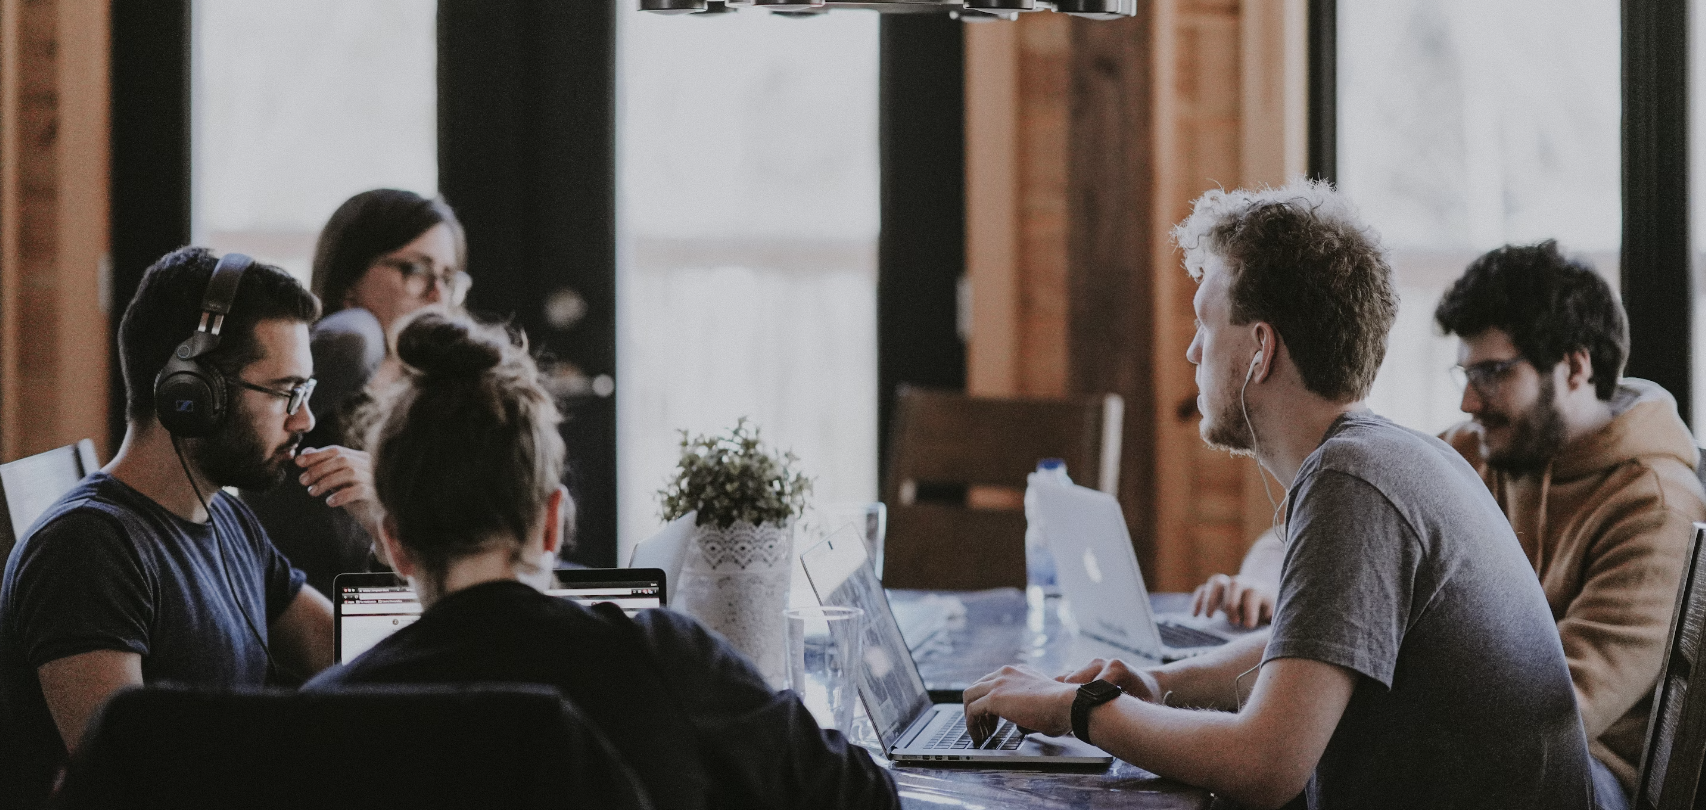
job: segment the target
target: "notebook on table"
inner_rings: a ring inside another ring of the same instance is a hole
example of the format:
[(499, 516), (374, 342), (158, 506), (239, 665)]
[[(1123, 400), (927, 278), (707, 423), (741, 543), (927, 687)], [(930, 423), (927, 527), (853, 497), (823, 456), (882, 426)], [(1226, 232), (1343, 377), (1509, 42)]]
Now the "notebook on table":
[(948, 763), (1003, 768), (1019, 766), (1104, 766), (1113, 762), (1110, 754), (1070, 736), (1056, 737), (1025, 732), (1004, 719), (982, 746), (976, 745), (967, 731), (962, 704), (933, 704), (890, 607), (887, 596), (871, 567), (863, 538), (850, 527), (844, 527), (804, 553), (801, 559), (813, 589), (822, 605), (856, 607), (864, 611), (863, 663), (858, 680), (858, 692), (889, 760), (901, 764)]
[[(335, 577), (333, 590), (336, 661), (341, 664), (353, 659), (399, 629), (417, 620), (422, 611), (419, 600), (407, 581), (391, 573), (346, 573)], [(654, 568), (590, 569), (556, 569), (554, 586), (545, 592), (549, 595), (589, 604), (608, 602), (616, 603), (630, 616), (643, 609), (663, 606), (666, 594), (665, 572)]]

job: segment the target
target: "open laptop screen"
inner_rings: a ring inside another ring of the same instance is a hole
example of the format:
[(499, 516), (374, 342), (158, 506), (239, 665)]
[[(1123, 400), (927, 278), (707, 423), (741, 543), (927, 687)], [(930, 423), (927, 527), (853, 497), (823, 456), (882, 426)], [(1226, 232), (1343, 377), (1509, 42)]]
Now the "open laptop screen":
[[(407, 582), (389, 573), (357, 573), (338, 575), (334, 585), (334, 609), (337, 659), (340, 664), (354, 659), (386, 637), (416, 620), (422, 611), (418, 598)], [(549, 595), (589, 604), (607, 602), (617, 604), (629, 617), (643, 609), (663, 606), (666, 595), (665, 576), (660, 569), (641, 568), (637, 569), (557, 569), (555, 585), (545, 591)]]
[(863, 666), (860, 670), (859, 694), (885, 748), (893, 749), (908, 725), (931, 705), (928, 693), (888, 603), (887, 595), (869, 563), (864, 539), (849, 525), (834, 533), (802, 555), (802, 564), (822, 606), (856, 607), (864, 610)]

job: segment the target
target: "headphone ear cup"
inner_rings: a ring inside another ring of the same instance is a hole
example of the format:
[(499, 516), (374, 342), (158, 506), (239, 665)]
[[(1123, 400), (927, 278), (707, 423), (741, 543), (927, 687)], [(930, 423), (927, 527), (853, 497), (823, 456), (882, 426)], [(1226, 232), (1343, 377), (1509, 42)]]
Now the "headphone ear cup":
[(216, 375), (209, 375), (198, 361), (182, 359), (176, 354), (157, 377), (154, 388), (155, 412), (160, 422), (172, 435), (185, 438), (199, 438), (212, 434), (222, 420), (225, 410), (224, 396), (225, 390)]

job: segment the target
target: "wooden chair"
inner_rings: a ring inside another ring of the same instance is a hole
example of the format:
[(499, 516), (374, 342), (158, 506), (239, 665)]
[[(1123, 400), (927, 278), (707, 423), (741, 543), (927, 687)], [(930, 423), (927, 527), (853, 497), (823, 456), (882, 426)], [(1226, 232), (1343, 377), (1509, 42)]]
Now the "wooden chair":
[(43, 512), (88, 474), (99, 468), (92, 440), (84, 440), (0, 465), (0, 566), (9, 555), (12, 548)]
[(1638, 810), (1678, 810), (1695, 807), (1703, 767), (1706, 763), (1706, 657), (1702, 638), (1706, 635), (1706, 524), (1696, 524), (1689, 555), (1684, 564), (1677, 605), (1674, 613), (1664, 667), (1655, 691), (1647, 738), (1632, 807)]
[[(897, 398), (884, 496), (889, 513), (885, 549), (884, 579), (886, 587), (965, 590), (1007, 586), (1024, 588), (1026, 580), (1022, 495), (1027, 476), (1043, 458), (1062, 458), (1075, 483), (1113, 493), (1118, 481), (1123, 401), (1115, 394), (1054, 400), (984, 398), (949, 392), (902, 388)], [(992, 489), (1003, 498), (976, 498)]]

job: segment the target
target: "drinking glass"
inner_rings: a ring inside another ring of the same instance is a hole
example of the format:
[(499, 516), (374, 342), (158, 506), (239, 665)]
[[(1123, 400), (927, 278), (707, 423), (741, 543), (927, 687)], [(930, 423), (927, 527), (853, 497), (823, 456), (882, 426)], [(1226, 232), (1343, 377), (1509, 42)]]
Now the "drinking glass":
[(798, 607), (784, 611), (788, 626), (787, 658), (789, 687), (797, 693), (822, 728), (839, 730), (845, 734), (851, 733), (859, 670), (863, 653), (862, 649), (864, 612), (857, 607)]

